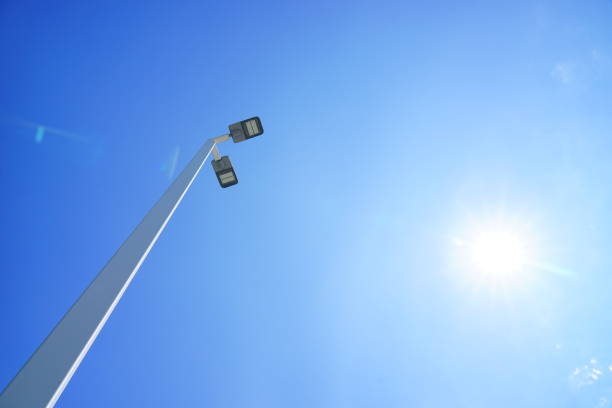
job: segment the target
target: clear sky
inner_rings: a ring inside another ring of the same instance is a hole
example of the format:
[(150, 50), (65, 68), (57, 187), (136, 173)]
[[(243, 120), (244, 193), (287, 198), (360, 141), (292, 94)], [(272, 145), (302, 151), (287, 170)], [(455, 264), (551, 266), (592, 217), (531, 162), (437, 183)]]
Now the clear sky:
[(235, 166), (240, 184), (221, 190), (208, 163), (199, 176), (60, 399), (58, 407), (454, 407), (612, 407), (612, 159), (612, 1), (559, 1), (485, 2), (336, 1), (256, 2), (55, 2), (3, 1), (0, 5), (0, 176), (3, 220), (0, 235), (0, 389), (6, 385), (205, 140), (224, 133), (230, 123), (259, 114), (267, 133), (247, 143), (221, 145)]

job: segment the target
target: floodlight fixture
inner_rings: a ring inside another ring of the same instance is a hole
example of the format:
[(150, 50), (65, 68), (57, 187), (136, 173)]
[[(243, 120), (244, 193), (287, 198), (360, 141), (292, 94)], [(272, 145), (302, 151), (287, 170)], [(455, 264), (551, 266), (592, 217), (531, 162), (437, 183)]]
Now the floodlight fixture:
[(254, 117), (229, 125), (230, 134), (234, 142), (237, 143), (263, 134), (263, 128), (259, 117)]
[(214, 170), (220, 185), (223, 189), (233, 185), (237, 184), (238, 180), (235, 172), (233, 168), (230, 160), (228, 156), (224, 156), (220, 158), (212, 160), (212, 166)]

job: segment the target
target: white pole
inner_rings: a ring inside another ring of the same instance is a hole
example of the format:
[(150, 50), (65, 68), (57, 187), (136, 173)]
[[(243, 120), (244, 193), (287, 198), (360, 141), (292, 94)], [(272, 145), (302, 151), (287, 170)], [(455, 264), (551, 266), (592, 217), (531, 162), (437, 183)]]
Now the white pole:
[(53, 407), (125, 291), (144, 260), (218, 141), (222, 138), (228, 139), (223, 137), (208, 140), (157, 202), (97, 276), (85, 290), (0, 395), (0, 408), (49, 408)]

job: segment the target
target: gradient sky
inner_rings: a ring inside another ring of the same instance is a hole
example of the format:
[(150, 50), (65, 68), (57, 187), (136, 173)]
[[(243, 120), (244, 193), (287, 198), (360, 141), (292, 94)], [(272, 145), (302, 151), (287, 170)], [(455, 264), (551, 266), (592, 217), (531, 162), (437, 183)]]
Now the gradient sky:
[[(501, 1), (495, 2), (325, 1), (279, 2), (62, 2), (4, 1), (0, 2), (0, 181), (3, 190), (0, 275), (0, 389), (7, 384), (207, 137), (224, 134), (229, 123), (259, 114), (267, 133), (244, 144), (223, 143), (221, 153), (230, 155), (241, 183), (221, 190), (207, 163), (63, 394), (57, 407), (467, 407), (612, 407), (612, 159), (612, 1)], [(521, 273), (505, 282), (478, 279), (461, 244), (487, 225), (504, 225), (519, 231), (531, 257)]]

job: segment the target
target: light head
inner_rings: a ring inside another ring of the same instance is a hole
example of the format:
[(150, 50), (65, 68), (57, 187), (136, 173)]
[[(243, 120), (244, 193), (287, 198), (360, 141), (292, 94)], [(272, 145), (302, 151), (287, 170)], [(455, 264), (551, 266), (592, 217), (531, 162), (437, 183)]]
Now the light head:
[(218, 179), (220, 186), (224, 188), (237, 184), (238, 180), (230, 160), (228, 156), (224, 156), (219, 159), (212, 160), (212, 166)]
[(234, 143), (237, 143), (263, 134), (263, 128), (259, 117), (252, 117), (252, 118), (245, 120), (229, 125), (229, 131)]

